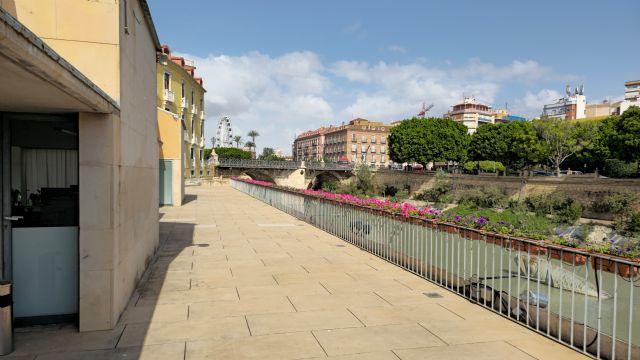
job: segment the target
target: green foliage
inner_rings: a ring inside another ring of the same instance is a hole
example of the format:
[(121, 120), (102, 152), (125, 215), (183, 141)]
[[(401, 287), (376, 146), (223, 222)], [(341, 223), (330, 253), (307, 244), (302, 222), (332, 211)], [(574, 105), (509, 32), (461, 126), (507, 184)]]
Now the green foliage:
[(620, 216), (616, 218), (614, 225), (615, 229), (619, 232), (624, 235), (631, 236), (635, 236), (640, 235), (640, 210), (631, 209), (626, 211)]
[(409, 198), (409, 194), (407, 190), (405, 189), (399, 191), (389, 199), (392, 201), (395, 202), (401, 202), (405, 201)]
[(242, 136), (238, 135), (233, 137), (233, 142), (237, 143), (236, 144), (237, 149), (242, 141)]
[(472, 136), (469, 148), (470, 157), (475, 160), (483, 160), (487, 159), (496, 161), (500, 161), (508, 167), (515, 169), (521, 169), (526, 166), (538, 163), (544, 157), (545, 149), (539, 140), (532, 123), (523, 121), (516, 121), (503, 124), (487, 124), (480, 126)]
[(590, 145), (596, 133), (597, 129), (592, 123), (580, 123), (554, 118), (545, 118), (534, 120), (533, 124), (535, 129), (545, 148), (545, 153), (547, 158), (554, 168), (558, 177), (561, 164), (569, 157), (581, 151), (586, 147)]
[(357, 165), (355, 170), (356, 184), (357, 188), (363, 193), (368, 195), (375, 193), (375, 188), (373, 182), (373, 175), (370, 168), (367, 164), (362, 163)]
[(213, 149), (211, 148), (205, 148), (204, 151), (204, 157), (205, 159), (209, 159), (211, 157)]
[(285, 159), (275, 154), (274, 148), (264, 147), (262, 153), (259, 157), (259, 159), (264, 160), (280, 161), (284, 161)]
[(468, 171), (474, 171), (478, 169), (483, 172), (501, 172), (505, 171), (505, 166), (500, 162), (494, 161), (484, 160), (482, 161), (471, 161), (464, 163), (464, 169)]
[(560, 223), (567, 224), (573, 223), (582, 216), (582, 205), (575, 200), (559, 192), (555, 192), (550, 194), (542, 194), (525, 198), (525, 204), (528, 210), (533, 212), (540, 216), (551, 215)]
[(525, 212), (516, 211), (509, 209), (499, 212), (492, 209), (478, 209), (472, 206), (464, 205), (460, 205), (446, 212), (462, 216), (469, 215), (484, 216), (492, 223), (502, 222), (514, 226), (518, 233), (534, 238), (545, 238), (552, 234), (556, 225), (549, 219), (541, 215), (532, 215)]
[(624, 161), (616, 159), (607, 159), (604, 163), (603, 173), (609, 177), (618, 178), (622, 178), (635, 176), (638, 171), (638, 162), (632, 162), (628, 163)]
[(613, 133), (611, 139), (610, 147), (616, 155), (616, 158), (629, 162), (636, 162), (640, 161), (640, 107), (632, 106), (613, 121)]
[(591, 210), (597, 213), (608, 214), (612, 214), (616, 215), (621, 214), (631, 209), (633, 205), (637, 202), (637, 197), (634, 193), (628, 192), (621, 193), (617, 193), (606, 196), (601, 200), (595, 201), (591, 204)]
[(336, 192), (339, 188), (339, 184), (336, 182), (324, 182), (322, 185), (322, 190), (328, 192)]
[(450, 175), (442, 171), (438, 171), (435, 176), (434, 184), (431, 188), (426, 190), (422, 193), (418, 193), (414, 195), (414, 199), (419, 200), (423, 200), (433, 202), (439, 204), (445, 204), (449, 203), (453, 200), (452, 187), (450, 180)]
[(217, 156), (218, 154), (219, 159), (252, 159), (251, 153), (237, 148), (217, 148), (215, 149)]
[(379, 195), (394, 197), (399, 190), (398, 188), (394, 186), (389, 184), (385, 184), (382, 193)]
[(477, 188), (465, 192), (461, 195), (458, 201), (459, 204), (466, 205), (470, 207), (483, 208), (502, 208), (507, 202), (507, 196), (500, 188), (493, 186), (485, 186)]
[(416, 162), (425, 166), (431, 161), (464, 161), (467, 157), (467, 149), (470, 137), (467, 133), (467, 128), (462, 124), (448, 119), (434, 118), (421, 119), (413, 118), (404, 121), (398, 126), (391, 128), (389, 139), (389, 155), (392, 160), (400, 163), (407, 162), (411, 163)]

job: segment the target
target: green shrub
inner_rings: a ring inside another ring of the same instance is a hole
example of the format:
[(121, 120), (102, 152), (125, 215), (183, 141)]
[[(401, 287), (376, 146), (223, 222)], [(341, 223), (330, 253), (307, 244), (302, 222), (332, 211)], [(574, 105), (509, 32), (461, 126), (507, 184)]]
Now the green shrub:
[(622, 178), (634, 176), (638, 173), (638, 163), (636, 162), (627, 163), (621, 160), (615, 159), (608, 159), (605, 160), (603, 172), (607, 176), (615, 178)]
[(640, 235), (640, 210), (628, 210), (620, 216), (616, 218), (614, 225), (616, 230), (621, 233), (628, 236)]
[(438, 203), (450, 203), (453, 199), (452, 190), (452, 186), (449, 179), (450, 175), (442, 171), (438, 171), (435, 176), (434, 184), (432, 188), (426, 190), (422, 193), (418, 193), (414, 195), (414, 199), (428, 201)]
[(485, 186), (465, 192), (461, 195), (458, 201), (459, 203), (480, 208), (494, 208), (503, 207), (507, 201), (507, 197), (503, 191), (499, 188), (494, 186)]
[(406, 189), (402, 189), (404, 190), (399, 191), (390, 198), (391, 201), (398, 202), (402, 202), (408, 199), (409, 198), (409, 194), (407, 190)]
[(394, 196), (398, 193), (399, 189), (393, 185), (385, 184), (383, 190), (383, 191), (380, 195), (393, 197)]
[(525, 199), (525, 204), (528, 210), (542, 216), (551, 215), (555, 217), (558, 222), (567, 224), (572, 223), (581, 217), (582, 213), (582, 205), (575, 200), (559, 192), (555, 192), (550, 194), (543, 194), (529, 197)]
[(322, 190), (328, 192), (336, 192), (336, 191), (338, 188), (338, 183), (334, 181), (330, 182), (324, 182), (322, 185)]
[(470, 171), (475, 171), (479, 167), (480, 171), (485, 172), (501, 172), (505, 171), (505, 166), (501, 162), (497, 162), (486, 160), (482, 161), (472, 161), (464, 163), (465, 170)]
[(591, 205), (591, 210), (597, 213), (608, 214), (615, 214), (613, 215), (621, 214), (632, 207), (636, 203), (637, 199), (636, 195), (630, 192), (625, 192), (623, 193), (617, 193), (609, 195), (598, 201), (594, 201)]
[(375, 187), (373, 183), (371, 169), (367, 164), (362, 163), (362, 164), (357, 165), (355, 170), (356, 184), (357, 188), (365, 195), (373, 195), (375, 192)]
[(220, 159), (251, 159), (252, 157), (251, 153), (237, 148), (215, 148), (215, 151), (219, 158)]

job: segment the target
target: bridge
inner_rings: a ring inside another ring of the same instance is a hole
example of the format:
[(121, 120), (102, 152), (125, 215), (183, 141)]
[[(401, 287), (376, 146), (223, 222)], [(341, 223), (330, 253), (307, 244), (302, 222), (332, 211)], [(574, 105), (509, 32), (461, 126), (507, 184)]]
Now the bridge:
[(300, 188), (320, 188), (324, 182), (341, 182), (347, 180), (354, 175), (354, 168), (353, 164), (346, 164), (315, 162), (292, 161), (255, 160), (251, 159), (220, 159), (215, 164), (218, 176), (228, 177), (235, 176), (247, 176), (255, 180), (268, 181), (279, 185)]

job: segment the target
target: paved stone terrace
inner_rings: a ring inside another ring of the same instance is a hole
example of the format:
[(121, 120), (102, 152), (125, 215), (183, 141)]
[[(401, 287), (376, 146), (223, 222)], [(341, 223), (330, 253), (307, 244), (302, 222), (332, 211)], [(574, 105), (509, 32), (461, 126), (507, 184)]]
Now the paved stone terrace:
[(379, 360), (442, 359), (577, 359), (585, 357), (367, 253), (227, 186), (211, 188), (188, 187), (188, 204), (178, 208), (163, 207), (160, 212), (161, 244), (157, 259), (128, 306), (117, 327), (111, 331), (79, 333), (71, 326), (20, 329), (16, 335), (16, 353), (10, 358), (27, 359), (189, 359), (356, 359)]

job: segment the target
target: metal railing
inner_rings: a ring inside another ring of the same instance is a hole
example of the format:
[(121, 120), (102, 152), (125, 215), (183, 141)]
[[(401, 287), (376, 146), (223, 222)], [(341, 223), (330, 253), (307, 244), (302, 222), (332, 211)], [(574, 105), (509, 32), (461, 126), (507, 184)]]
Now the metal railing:
[(305, 168), (312, 170), (323, 170), (346, 171), (352, 171), (354, 167), (351, 163), (342, 164), (338, 163), (320, 162), (305, 162)]
[(218, 167), (235, 168), (248, 168), (271, 169), (296, 169), (301, 167), (301, 162), (291, 161), (281, 161), (263, 160), (241, 159), (219, 159)]
[(317, 227), (411, 272), (450, 290), (554, 340), (590, 356), (605, 359), (640, 359), (640, 294), (636, 294), (640, 285), (640, 269), (638, 263), (614, 257), (512, 237), (412, 217), (408, 218), (380, 210), (321, 198), (279, 188), (258, 185), (232, 179), (232, 187)]

